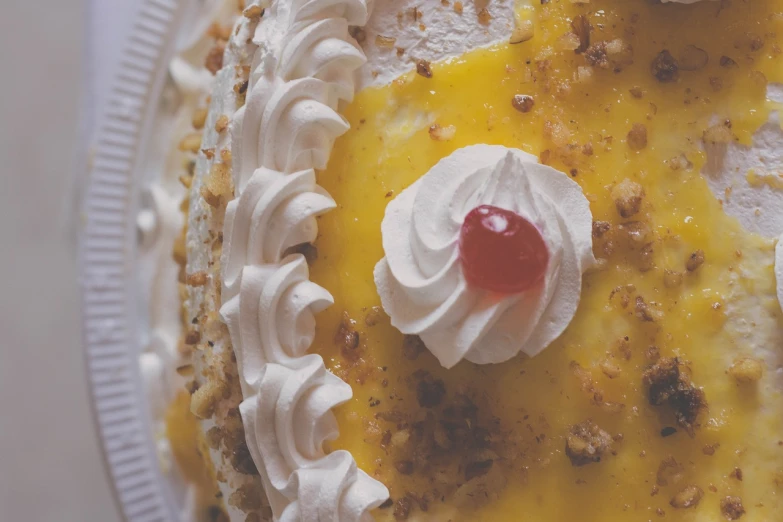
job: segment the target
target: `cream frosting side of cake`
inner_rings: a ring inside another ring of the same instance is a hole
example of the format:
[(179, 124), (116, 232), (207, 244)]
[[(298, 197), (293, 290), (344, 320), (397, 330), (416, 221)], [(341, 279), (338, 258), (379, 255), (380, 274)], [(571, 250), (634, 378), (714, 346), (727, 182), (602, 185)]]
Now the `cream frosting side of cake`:
[[(234, 9), (231, 1), (212, 0), (189, 10), (190, 21), (181, 25), (174, 56), (168, 67), (171, 81), (163, 90), (154, 133), (151, 137), (139, 212), (136, 219), (139, 285), (145, 306), (146, 320), (141, 334), (145, 345), (138, 361), (147, 396), (161, 470), (166, 476), (174, 470), (172, 449), (166, 436), (165, 416), (169, 406), (185, 384), (185, 380), (176, 370), (189, 362), (178, 349), (181, 334), (180, 297), (178, 286), (179, 265), (172, 256), (173, 246), (182, 229), (184, 219), (179, 207), (186, 191), (178, 179), (188, 154), (176, 148), (176, 143), (191, 130), (193, 113), (211, 92), (215, 80), (203, 65), (205, 55), (211, 44), (204, 32), (210, 23), (230, 21)], [(195, 517), (197, 500), (193, 486), (186, 485), (182, 516), (187, 519)], [(179, 477), (186, 483), (189, 477)]]
[[(218, 260), (211, 246), (222, 226), (222, 214), (203, 199), (201, 192), (212, 167), (221, 161), (220, 153), (210, 157), (200, 153), (197, 158), (190, 194), (188, 223), (186, 240), (187, 256), (186, 273), (191, 274), (202, 272), (209, 273), (212, 267)], [(211, 93), (211, 100), (202, 138), (201, 150), (210, 149), (219, 151), (231, 146), (228, 132), (218, 132), (215, 125), (220, 117), (233, 114), (237, 103), (237, 94), (234, 88), (237, 81), (235, 67), (250, 63), (252, 56), (251, 47), (241, 43), (250, 38), (251, 30), (246, 24), (247, 20), (240, 20), (238, 24), (239, 30), (227, 45), (222, 68), (216, 75)], [(225, 508), (230, 519), (244, 521), (249, 514), (240, 507), (234, 496), (237, 492), (245, 490), (255, 491), (258, 498), (264, 497), (263, 486), (259, 476), (239, 471), (220, 448), (210, 447), (209, 455), (219, 478), (218, 485), (225, 501)], [(219, 328), (212, 328), (208, 335), (212, 344), (209, 350), (194, 350), (192, 361), (197, 383), (202, 384), (201, 379), (211, 371), (211, 367), (230, 358), (231, 343), (229, 338)], [(186, 312), (190, 318), (208, 317), (217, 318), (220, 306), (219, 296), (213, 292), (210, 285), (200, 286), (189, 286), (185, 304)], [(241, 398), (232, 395), (223, 399), (216, 407), (212, 417), (200, 420), (202, 430), (206, 435), (210, 430), (226, 425), (231, 409), (241, 402)]]
[[(376, 265), (375, 279), (383, 305), (394, 326), (404, 333), (419, 335), (445, 368), (452, 367), (463, 358), (479, 364), (504, 362), (522, 351), (533, 357), (560, 335), (573, 318), (580, 299), (583, 272), (595, 263), (592, 251), (592, 217), (588, 202), (578, 184), (551, 167), (539, 164), (537, 158), (521, 151), (500, 146), (476, 145), (454, 151), (388, 204), (382, 227), (385, 258)], [(502, 296), (471, 287), (467, 282), (460, 265), (459, 244), (460, 228), (468, 211), (482, 204), (493, 205), (520, 214), (540, 230), (551, 256), (543, 283), (525, 292)]]
[[(388, 499), (387, 488), (359, 469), (348, 451), (324, 452), (323, 444), (337, 435), (337, 424), (330, 409), (352, 397), (351, 387), (326, 370), (321, 356), (307, 353), (314, 334), (314, 314), (332, 302), (329, 293), (309, 281), (307, 267), (302, 254), (285, 255), (290, 247), (316, 239), (315, 216), (333, 207), (333, 200), (315, 185), (314, 168), (325, 168), (334, 139), (349, 128), (336, 111), (339, 102), (349, 102), (353, 98), (355, 72), (364, 62), (364, 55), (348, 33), (348, 26), (365, 24), (372, 4), (361, 0), (312, 0), (292, 2), (271, 2), (252, 36), (253, 58), (245, 105), (233, 116), (231, 126), (233, 177), (238, 197), (228, 204), (224, 231), (223, 284), (221, 313), (231, 333), (244, 399), (240, 405), (248, 447), (262, 478), (276, 520), (370, 520), (369, 511)], [(240, 29), (239, 41), (246, 41)]]

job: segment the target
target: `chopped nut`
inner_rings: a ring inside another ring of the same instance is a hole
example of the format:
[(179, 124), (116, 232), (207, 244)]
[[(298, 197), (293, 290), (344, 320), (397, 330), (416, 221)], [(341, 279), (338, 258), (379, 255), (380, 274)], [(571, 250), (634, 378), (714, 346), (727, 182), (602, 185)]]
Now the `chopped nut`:
[(609, 68), (610, 63), (607, 55), (606, 46), (606, 42), (602, 41), (590, 45), (584, 52), (585, 60), (589, 65), (605, 69)]
[(243, 16), (251, 20), (259, 18), (264, 15), (264, 9), (259, 5), (255, 4), (246, 8), (243, 12)]
[(670, 501), (670, 505), (675, 508), (680, 509), (695, 507), (700, 501), (704, 493), (702, 489), (695, 485), (688, 485), (677, 493)]
[(211, 166), (209, 175), (206, 178), (200, 192), (205, 201), (211, 206), (216, 208), (226, 201), (229, 196), (233, 194), (233, 185), (230, 174), (230, 169), (224, 164), (216, 163)]
[(667, 288), (675, 288), (681, 285), (683, 281), (683, 272), (674, 271), (669, 269), (664, 269), (664, 286)]
[(745, 510), (743, 506), (741, 498), (736, 496), (727, 496), (720, 500), (720, 504), (721, 512), (727, 520), (737, 520), (745, 514)]
[(739, 383), (751, 383), (759, 381), (763, 374), (763, 362), (757, 359), (747, 357), (736, 360), (732, 366), (728, 369), (728, 373)]
[(704, 392), (693, 384), (687, 372), (682, 371), (683, 366), (677, 358), (664, 357), (643, 372), (643, 383), (648, 386), (648, 398), (651, 405), (659, 405), (668, 404), (673, 410), (678, 423), (682, 427), (692, 436), (700, 413), (708, 407)]
[(456, 127), (453, 125), (449, 125), (444, 127), (436, 123), (430, 126), (429, 131), (430, 138), (436, 141), (449, 141), (455, 137), (456, 131)]
[(190, 328), (186, 334), (184, 340), (186, 345), (194, 345), (198, 344), (201, 340), (201, 335), (200, 331), (194, 328)]
[(225, 115), (220, 115), (222, 116), (219, 116), (215, 124), (215, 129), (218, 133), (222, 133), (228, 126), (229, 122), (229, 118)]
[(365, 324), (370, 327), (375, 326), (379, 321), (381, 317), (381, 310), (379, 306), (374, 306), (369, 310), (365, 316)]
[(566, 438), (566, 446), (565, 451), (573, 466), (582, 466), (594, 462), (600, 462), (602, 456), (611, 449), (613, 442), (611, 435), (598, 427), (595, 423), (590, 420), (571, 426), (569, 433)]
[(395, 503), (394, 511), (393, 513), (396, 520), (406, 520), (409, 518), (413, 505), (412, 500), (406, 496), (398, 499)]
[(622, 370), (611, 358), (607, 358), (602, 360), (599, 364), (599, 366), (603, 374), (609, 378), (613, 379), (619, 376)]
[(634, 123), (631, 130), (627, 133), (627, 142), (631, 150), (638, 151), (646, 148), (648, 139), (646, 126), (644, 124)]
[(592, 226), (592, 237), (595, 239), (603, 237), (606, 233), (610, 231), (612, 227), (610, 223), (606, 221), (593, 221)]
[(652, 322), (656, 320), (656, 315), (655, 313), (646, 302), (642, 296), (637, 296), (635, 303), (635, 315), (643, 321), (648, 322)]
[(477, 16), (479, 23), (483, 25), (487, 25), (491, 22), (492, 17), (490, 13), (486, 7), (479, 9)]
[(378, 47), (390, 49), (393, 48), (396, 42), (396, 38), (392, 37), (389, 37), (381, 35), (376, 35), (375, 43)]
[(223, 67), (223, 57), (225, 49), (225, 43), (219, 40), (210, 50), (205, 60), (205, 68), (214, 75)]
[(528, 41), (534, 37), (534, 26), (532, 21), (528, 20), (516, 20), (509, 41), (510, 44), (519, 44)]
[(679, 75), (679, 68), (677, 60), (672, 56), (668, 50), (663, 50), (656, 56), (651, 65), (651, 72), (659, 81), (664, 83), (677, 81)]
[(426, 78), (432, 78), (432, 73), (431, 66), (429, 61), (423, 60), (416, 60), (416, 73)]
[(590, 44), (590, 34), (592, 27), (585, 15), (581, 14), (575, 16), (571, 23), (571, 28), (573, 32), (579, 39), (579, 46), (575, 49), (575, 53), (580, 54), (586, 51)]
[(222, 399), (224, 391), (226, 391), (226, 383), (222, 381), (209, 380), (196, 390), (191, 397), (191, 412), (197, 417), (201, 419), (207, 419), (211, 418), (219, 401)]
[(528, 95), (516, 94), (512, 99), (512, 106), (520, 112), (525, 113), (531, 111), (535, 103), (533, 97)]
[(255, 487), (251, 484), (243, 484), (236, 489), (231, 495), (228, 500), (228, 505), (245, 512), (255, 511), (261, 508), (262, 504), (261, 490)]
[(355, 39), (359, 44), (366, 42), (366, 33), (364, 29), (360, 26), (349, 26), (349, 35)]
[(186, 277), (186, 283), (188, 286), (199, 287), (206, 285), (208, 281), (208, 273), (204, 271), (200, 271), (195, 273), (189, 274)]
[(615, 203), (617, 210), (621, 217), (628, 218), (639, 212), (641, 206), (642, 200), (645, 195), (644, 189), (641, 185), (626, 178), (612, 188), (611, 196)]
[(355, 329), (355, 322), (349, 316), (347, 312), (344, 312), (342, 320), (334, 337), (334, 342), (340, 347), (342, 355), (349, 360), (355, 360), (359, 357), (360, 335)]
[(705, 259), (705, 255), (703, 250), (699, 249), (691, 253), (686, 262), (686, 267), (687, 271), (692, 272), (698, 269), (704, 263)]
[(455, 1), (453, 7), (455, 12), (460, 15), (463, 14), (463, 5), (461, 1)]

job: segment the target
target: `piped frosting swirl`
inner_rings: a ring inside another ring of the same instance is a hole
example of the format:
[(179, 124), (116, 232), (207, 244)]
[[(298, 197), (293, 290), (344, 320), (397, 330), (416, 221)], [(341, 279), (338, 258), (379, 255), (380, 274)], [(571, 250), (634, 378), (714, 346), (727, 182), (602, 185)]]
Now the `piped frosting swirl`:
[[(581, 292), (582, 273), (595, 263), (592, 251), (592, 217), (587, 200), (578, 185), (561, 172), (537, 162), (536, 158), (519, 150), (500, 146), (476, 145), (457, 150), (442, 160), (389, 204), (382, 225), (383, 245), (386, 256), (375, 268), (375, 279), (382, 303), (394, 326), (404, 333), (419, 335), (443, 366), (449, 368), (463, 359), (479, 364), (504, 362), (521, 352), (535, 356), (561, 334), (575, 314)], [(467, 283), (459, 261), (459, 230), (469, 211), (486, 204), (515, 212), (538, 227), (548, 247), (550, 259), (543, 283), (525, 292), (507, 295), (490, 292), (473, 287)]]
[(352, 398), (351, 387), (326, 370), (322, 356), (308, 353), (315, 333), (315, 314), (333, 302), (330, 293), (309, 280), (307, 265), (302, 254), (287, 254), (293, 246), (314, 240), (317, 234), (316, 217), (336, 206), (331, 197), (315, 183), (315, 169), (325, 168), (335, 139), (350, 128), (337, 111), (339, 102), (353, 99), (355, 71), (365, 63), (364, 53), (348, 34), (348, 25), (362, 25), (367, 22), (372, 2), (368, 0), (283, 0), (271, 2), (253, 36), (254, 53), (245, 105), (233, 117), (231, 127), (234, 185), (239, 196), (227, 205), (224, 229), (223, 289), (221, 313), (229, 329), (238, 365), (243, 395), (240, 407), (250, 453), (261, 474), (275, 519), (288, 522), (318, 520), (340, 522), (372, 520), (368, 512), (389, 498), (388, 489), (359, 469), (348, 451), (324, 452), (323, 444), (337, 436), (337, 423), (330, 409)]

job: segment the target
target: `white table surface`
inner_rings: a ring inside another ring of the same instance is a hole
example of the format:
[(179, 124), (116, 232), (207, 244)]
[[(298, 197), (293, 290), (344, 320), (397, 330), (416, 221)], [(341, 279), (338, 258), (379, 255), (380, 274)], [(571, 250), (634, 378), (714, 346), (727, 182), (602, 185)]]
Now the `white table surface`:
[[(118, 49), (131, 0), (93, 0), (95, 15), (90, 22), (86, 0), (28, 2), (16, 0), (2, 3), (0, 39), (2, 80), (0, 84), (0, 237), (3, 254), (0, 259), (0, 445), (0, 520), (32, 522), (116, 522), (120, 519), (102, 462), (90, 409), (80, 337), (75, 258), (74, 184), (81, 134), (89, 120), (79, 114), (83, 97), (94, 103), (94, 96), (85, 96), (83, 77), (89, 69), (93, 74), (94, 88), (102, 89), (106, 82), (105, 70)], [(85, 58), (89, 28), (99, 39), (91, 68)]]

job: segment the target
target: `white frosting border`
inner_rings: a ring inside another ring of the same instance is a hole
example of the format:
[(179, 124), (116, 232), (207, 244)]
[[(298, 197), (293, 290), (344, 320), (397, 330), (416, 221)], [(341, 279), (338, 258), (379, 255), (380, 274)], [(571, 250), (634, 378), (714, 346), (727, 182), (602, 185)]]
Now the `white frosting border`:
[[(221, 314), (228, 327), (237, 360), (243, 396), (240, 408), (249, 450), (260, 473), (276, 520), (291, 521), (327, 520), (345, 522), (373, 520), (369, 512), (389, 498), (388, 488), (359, 469), (351, 453), (343, 450), (325, 454), (323, 444), (337, 436), (337, 423), (330, 409), (350, 399), (352, 388), (327, 370), (320, 355), (307, 353), (314, 338), (315, 314), (333, 302), (327, 290), (311, 282), (303, 255), (286, 253), (292, 246), (314, 240), (317, 233), (316, 216), (334, 207), (334, 201), (315, 182), (314, 169), (325, 167), (335, 139), (350, 128), (337, 111), (338, 104), (353, 99), (355, 73), (366, 61), (364, 54), (348, 33), (348, 26), (367, 23), (373, 0), (258, 0), (248, 5), (267, 8), (252, 37), (253, 58), (245, 105), (235, 113), (231, 123), (233, 174), (237, 197), (226, 208), (222, 270), (223, 284)], [(239, 48), (248, 43), (247, 20), (242, 20), (233, 37)]]

